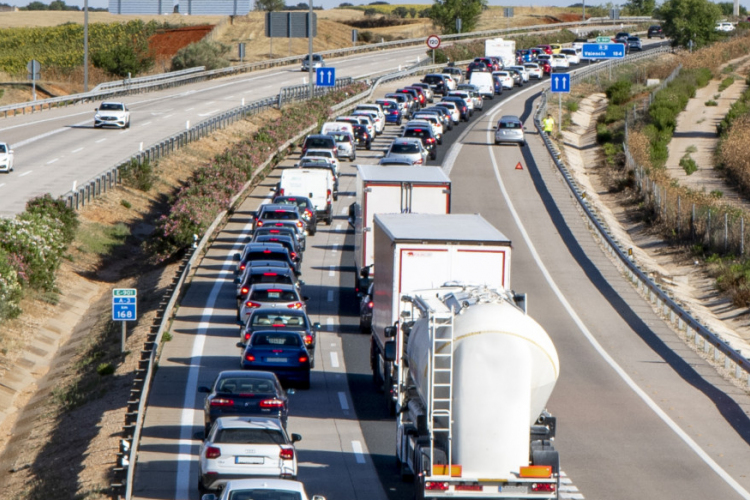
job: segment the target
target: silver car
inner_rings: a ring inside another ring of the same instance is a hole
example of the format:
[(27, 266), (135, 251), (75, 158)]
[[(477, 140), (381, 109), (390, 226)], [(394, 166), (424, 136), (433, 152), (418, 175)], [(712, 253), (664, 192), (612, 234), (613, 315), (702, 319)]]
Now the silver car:
[(299, 291), (295, 285), (262, 283), (258, 283), (253, 285), (248, 293), (246, 298), (241, 307), (239, 317), (241, 321), (245, 320), (251, 313), (253, 309), (262, 308), (296, 309), (306, 310), (305, 303), (299, 293)]
[(356, 143), (351, 133), (344, 131), (339, 131), (335, 132), (330, 132), (329, 135), (331, 135), (335, 138), (338, 149), (338, 157), (347, 157), (349, 161), (354, 161), (356, 158)]
[(0, 172), (9, 172), (13, 171), (14, 152), (7, 143), (0, 143)]
[(385, 159), (398, 159), (410, 161), (412, 165), (424, 165), (429, 154), (423, 145), (421, 139), (417, 138), (395, 138), (384, 158)]
[[(318, 54), (312, 54), (313, 68), (313, 72), (318, 68), (326, 66), (325, 62), (322, 56)], [(301, 60), (301, 69), (304, 73), (304, 71), (309, 71), (309, 60), (310, 56), (308, 55)]]
[(527, 72), (531, 78), (539, 79), (543, 79), (543, 71), (540, 65), (536, 63), (525, 63), (524, 66)]
[(522, 147), (526, 145), (525, 136), (524, 132), (525, 128), (519, 117), (512, 115), (505, 115), (500, 118), (495, 129), (495, 144), (509, 143), (518, 144)]
[(200, 449), (199, 460), (199, 489), (203, 491), (223, 488), (229, 480), (244, 478), (276, 478), (295, 479), (297, 475), (297, 460), (294, 443), (301, 440), (301, 436), (297, 434), (288, 435), (279, 419), (263, 417), (220, 417), (215, 422)]

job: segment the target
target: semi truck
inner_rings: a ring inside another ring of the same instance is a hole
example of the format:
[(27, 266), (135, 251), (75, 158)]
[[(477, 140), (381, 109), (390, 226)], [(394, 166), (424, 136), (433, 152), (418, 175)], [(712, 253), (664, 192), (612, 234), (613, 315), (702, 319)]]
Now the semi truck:
[(357, 165), (356, 198), (349, 211), (349, 222), (355, 230), (354, 250), (355, 268), (357, 272), (355, 276), (355, 292), (366, 291), (373, 273), (374, 252), (373, 237), (373, 218), (376, 213), (412, 213), (445, 214), (450, 212), (451, 194), (451, 180), (440, 167), (426, 167)]
[(417, 499), (449, 498), (558, 499), (560, 478), (559, 456), (554, 447), (556, 420), (545, 408), (559, 375), (559, 361), (553, 342), (543, 328), (525, 312), (525, 303), (517, 300), (518, 296), (507, 290), (494, 290), (479, 286), (448, 286), (437, 289), (418, 291), (399, 297), (409, 308), (403, 312), (401, 343), (404, 359), (397, 386), (397, 459), (402, 475), (413, 479)]
[(393, 415), (397, 396), (397, 384), (402, 359), (400, 322), (403, 309), (400, 296), (417, 290), (437, 288), (448, 282), (460, 282), (487, 286), (496, 289), (510, 289), (510, 269), (511, 241), (479, 214), (376, 214), (374, 218), (374, 236), (375, 250), (374, 259), (373, 308), (371, 342), (371, 366), (374, 386), (383, 391), (386, 407)]
[(512, 66), (516, 64), (516, 42), (513, 40), (505, 40), (502, 38), (495, 38), (485, 40), (485, 57), (498, 57), (503, 63), (504, 67)]

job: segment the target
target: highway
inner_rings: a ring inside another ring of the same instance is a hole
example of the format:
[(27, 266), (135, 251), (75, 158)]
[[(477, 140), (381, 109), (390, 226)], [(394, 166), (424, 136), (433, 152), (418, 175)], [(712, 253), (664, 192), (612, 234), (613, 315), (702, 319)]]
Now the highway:
[[(681, 342), (622, 278), (595, 243), (534, 130), (530, 117), (540, 85), (531, 85), (485, 103), (485, 111), (447, 135), (438, 160), (449, 173), (453, 182), (453, 213), (480, 213), (514, 241), (512, 287), (529, 295), (529, 313), (548, 330), (560, 354), (561, 376), (548, 408), (558, 419), (557, 447), (567, 476), (562, 498), (691, 500), (750, 498), (750, 428), (746, 412), (750, 407), (747, 395), (718, 376), (713, 368)], [(357, 305), (350, 286), (353, 281), (352, 236), (345, 215), (354, 195), (354, 167), (345, 161), (333, 227), (320, 226), (305, 252), (303, 276), (310, 317), (322, 325), (311, 389), (291, 395), (289, 430), (304, 435), (298, 446), (300, 475), (310, 494), (323, 494), (330, 500), (356, 498), (405, 500), (412, 497), (411, 485), (399, 482), (394, 462), (395, 428), (371, 382), (368, 336), (358, 333)], [(251, 193), (209, 249), (179, 309), (155, 379), (136, 474), (135, 497), (141, 499), (198, 499), (196, 454), (201, 437), (202, 399), (194, 389), (211, 382), (219, 370), (236, 368), (239, 361), (235, 316), (232, 254), (246, 241), (251, 213), (263, 202), (280, 175), (277, 170)], [(491, 125), (502, 114), (518, 114), (527, 124), (529, 147), (492, 146)], [(359, 151), (358, 163), (375, 163), (397, 128), (390, 125), (370, 152)]]

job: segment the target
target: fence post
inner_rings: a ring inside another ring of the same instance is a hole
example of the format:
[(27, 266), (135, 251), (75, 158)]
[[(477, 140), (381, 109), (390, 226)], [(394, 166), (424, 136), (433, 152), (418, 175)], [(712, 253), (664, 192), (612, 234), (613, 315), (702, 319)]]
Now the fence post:
[(695, 239), (696, 234), (695, 223), (695, 203), (692, 204), (691, 212), (690, 227), (691, 239)]
[(744, 256), (744, 217), (741, 217), (740, 222), (740, 256)]
[(678, 194), (677, 201), (677, 215), (676, 220), (677, 230), (677, 234), (678, 240), (681, 236), (681, 198)]
[(724, 221), (724, 252), (726, 253), (728, 249), (728, 213), (725, 212)]
[(708, 211), (707, 222), (706, 230), (707, 240), (707, 245), (710, 250), (711, 244), (711, 211), (709, 207)]

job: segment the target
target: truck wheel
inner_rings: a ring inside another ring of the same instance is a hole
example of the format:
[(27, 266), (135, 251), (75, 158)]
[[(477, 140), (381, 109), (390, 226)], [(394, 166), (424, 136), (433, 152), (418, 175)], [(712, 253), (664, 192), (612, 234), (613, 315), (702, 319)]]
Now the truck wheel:
[(393, 381), (389, 370), (384, 375), (384, 380), (383, 389), (384, 395), (386, 399), (386, 405), (388, 412), (390, 416), (395, 416), (395, 412), (396, 408), (391, 392)]

